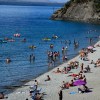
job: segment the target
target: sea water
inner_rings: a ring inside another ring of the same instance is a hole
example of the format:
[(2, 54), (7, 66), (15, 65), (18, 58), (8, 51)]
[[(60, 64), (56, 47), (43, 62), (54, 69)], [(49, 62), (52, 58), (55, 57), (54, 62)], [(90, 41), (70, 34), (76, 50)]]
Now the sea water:
[[(99, 34), (100, 36), (100, 25), (89, 24), (85, 23), (78, 22), (64, 21), (55, 21), (50, 19), (51, 15), (53, 14), (55, 10), (59, 9), (61, 7), (53, 6), (8, 6), (4, 5), (6, 6), (0, 6), (0, 40), (3, 40), (4, 38), (8, 38), (16, 40), (14, 42), (0, 43), (0, 91), (6, 90), (7, 91), (8, 90), (3, 88), (6, 86), (23, 84), (22, 80), (23, 81), (32, 79), (48, 71), (53, 68), (62, 63), (62, 55), (61, 50), (62, 52), (62, 47), (68, 47), (67, 55), (69, 60), (70, 59), (76, 55), (77, 55), (79, 50), (90, 45), (89, 42), (89, 38), (92, 38), (94, 44), (98, 39)], [(60, 61), (58, 65), (48, 67), (48, 57), (47, 55), (48, 51), (51, 51), (50, 46), (50, 44), (54, 44), (54, 49), (53, 47), (52, 51), (59, 51), (60, 53)], [(35, 55), (35, 61), (31, 62), (29, 60), (30, 53)], [(75, 49), (73, 44), (74, 40), (79, 42), (79, 47)], [(11, 63), (7, 64), (6, 62), (6, 58), (10, 58), (11, 59)], [(16, 37), (12, 36), (16, 33), (20, 33), (21, 35), (20, 37)], [(35, 44), (36, 48), (34, 49), (29, 49), (29, 45), (30, 46)], [(50, 41), (43, 41), (43, 37), (44, 38), (47, 37), (51, 39)], [(56, 39), (52, 39), (53, 34), (57, 35), (59, 37)], [(70, 39), (71, 43), (72, 44), (65, 43), (65, 41), (69, 41)], [(21, 42), (25, 37), (26, 41), (27, 42)]]

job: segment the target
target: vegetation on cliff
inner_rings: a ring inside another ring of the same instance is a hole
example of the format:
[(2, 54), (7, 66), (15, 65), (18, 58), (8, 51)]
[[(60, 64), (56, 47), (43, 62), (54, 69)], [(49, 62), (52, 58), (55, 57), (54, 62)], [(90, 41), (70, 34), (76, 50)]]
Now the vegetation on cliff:
[(82, 21), (89, 22), (96, 22), (100, 23), (100, 0), (70, 0), (69, 2), (65, 3), (65, 4), (62, 8), (58, 10), (53, 14), (52, 19), (56, 19), (67, 20)]
[(76, 3), (76, 4), (80, 3), (84, 3), (93, 2), (93, 7), (96, 12), (100, 12), (100, 0), (70, 0), (69, 2), (65, 3), (64, 8), (67, 8), (71, 6), (71, 4)]

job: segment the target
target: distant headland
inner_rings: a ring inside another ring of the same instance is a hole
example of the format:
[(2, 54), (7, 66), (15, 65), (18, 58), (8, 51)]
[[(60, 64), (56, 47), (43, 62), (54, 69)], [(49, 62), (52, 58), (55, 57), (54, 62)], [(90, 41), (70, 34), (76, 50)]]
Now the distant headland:
[(51, 19), (56, 20), (67, 20), (76, 21), (80, 21), (89, 23), (93, 23), (100, 24), (100, 0), (70, 0), (69, 2), (65, 3), (65, 5), (60, 9), (55, 12), (54, 13), (51, 17)]
[(13, 1), (15, 2), (9, 1), (10, 2), (0, 1), (0, 5), (11, 5), (24, 6), (63, 6), (65, 4), (63, 3), (59, 3), (45, 2), (21, 2)]

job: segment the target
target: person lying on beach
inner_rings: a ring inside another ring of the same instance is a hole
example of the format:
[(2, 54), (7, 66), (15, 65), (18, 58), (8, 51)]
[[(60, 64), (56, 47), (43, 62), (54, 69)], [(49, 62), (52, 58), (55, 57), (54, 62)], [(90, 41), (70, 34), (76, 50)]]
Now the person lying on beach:
[(71, 71), (71, 67), (69, 65), (67, 68), (67, 72)]
[(62, 86), (59, 86), (63, 89), (69, 89), (69, 83), (64, 81), (63, 82)]
[(78, 77), (78, 79), (83, 79), (83, 77), (81, 73)]
[(96, 47), (100, 47), (100, 44), (97, 44)]
[(67, 69), (68, 68), (64, 67), (61, 72), (61, 73), (66, 74), (68, 73)]
[(72, 80), (68, 83), (70, 87), (74, 86), (74, 81)]
[(32, 100), (42, 100), (44, 93), (34, 92), (33, 92), (31, 96)]
[(97, 66), (99, 66), (100, 64), (100, 57), (96, 62)]
[(79, 65), (79, 62), (77, 61), (71, 61), (69, 65), (68, 63), (69, 67), (71, 67), (71, 69), (75, 69), (76, 68), (77, 69)]
[(78, 88), (78, 93), (82, 93), (89, 92), (92, 90), (88, 90), (90, 89), (85, 85), (82, 85), (82, 87)]
[(88, 57), (84, 57), (83, 60), (85, 61), (89, 61), (89, 58)]
[(43, 94), (44, 93), (36, 93), (35, 95), (35, 99), (33, 100), (42, 100)]
[(73, 78), (74, 80), (83, 79), (83, 77), (81, 73), (77, 74), (77, 76)]
[(94, 63), (94, 67), (99, 67), (100, 65), (100, 58)]
[(84, 68), (83, 72), (85, 73), (90, 72), (91, 69), (90, 68), (88, 64), (87, 67)]
[(50, 81), (51, 79), (49, 75), (47, 75), (47, 79), (44, 81)]
[(90, 64), (94, 64), (95, 63), (92, 59), (90, 63)]
[(68, 78), (70, 76), (75, 77), (79, 76), (79, 74), (71, 74), (69, 75), (68, 74)]
[(75, 78), (75, 79), (79, 79), (78, 78), (81, 73), (81, 71), (77, 74), (72, 74), (68, 75), (68, 77), (71, 76)]
[(61, 72), (58, 67), (56, 71), (52, 71), (56, 73), (61, 73)]

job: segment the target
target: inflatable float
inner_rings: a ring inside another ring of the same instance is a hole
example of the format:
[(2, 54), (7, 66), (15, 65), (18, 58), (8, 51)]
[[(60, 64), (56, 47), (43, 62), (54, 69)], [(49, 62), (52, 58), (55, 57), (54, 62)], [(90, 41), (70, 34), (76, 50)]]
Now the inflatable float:
[(15, 35), (14, 33), (14, 37), (20, 37), (22, 35), (20, 33), (16, 33)]
[(46, 41), (50, 41), (52, 39), (48, 38), (44, 38), (41, 40)]
[(31, 49), (35, 49), (37, 47), (33, 45), (32, 45), (28, 47)]

